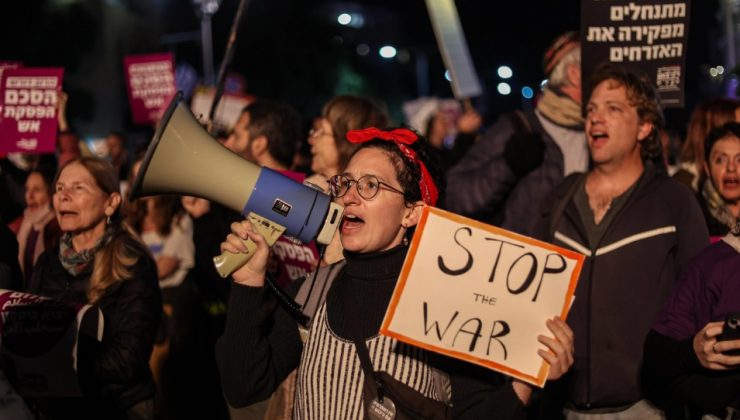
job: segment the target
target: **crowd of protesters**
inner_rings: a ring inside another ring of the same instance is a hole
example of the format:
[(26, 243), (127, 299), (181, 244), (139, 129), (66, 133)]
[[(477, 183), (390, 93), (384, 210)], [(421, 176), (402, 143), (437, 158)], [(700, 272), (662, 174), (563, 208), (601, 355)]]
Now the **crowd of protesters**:
[[(107, 157), (90, 157), (67, 123), (62, 94), (57, 151), (54, 155), (8, 155), (1, 160), (0, 287), (101, 308), (106, 323), (100, 343), (80, 352), (78, 369), (82, 398), (19, 397), (11, 371), (0, 370), (0, 418), (109, 418), (113, 419), (192, 418), (364, 418), (384, 393), (402, 386), (412, 408), (398, 407), (422, 418), (530, 418), (607, 419), (740, 418), (740, 339), (722, 341), (726, 318), (740, 318), (740, 101), (720, 97), (699, 104), (691, 115), (679, 162), (667, 159), (665, 121), (656, 91), (646, 78), (618, 66), (602, 65), (582, 81), (578, 35), (571, 32), (558, 36), (544, 54), (543, 69), (548, 78), (534, 109), (503, 114), (489, 127), (481, 127), (481, 117), (469, 106), (456, 122), (437, 111), (419, 132), (394, 127), (382, 103), (348, 94), (332, 98), (304, 132), (300, 113), (287, 104), (260, 98), (246, 107), (221, 144), (248, 162), (266, 167), (327, 192), (345, 208), (345, 222), (325, 250), (282, 238), (271, 248), (241, 215), (218, 203), (195, 197), (155, 196), (128, 202), (125, 192), (141, 166), (142, 150), (134, 151), (121, 132), (106, 136)], [(377, 333), (424, 205), (436, 206), (587, 255), (568, 320), (548, 319), (549, 336), (540, 336), (540, 356), (551, 366), (544, 390), (498, 373), (433, 354)], [(320, 280), (323, 293), (299, 315), (282, 306), (264, 283), (268, 274), (294, 298), (304, 297), (309, 274)], [(211, 258), (224, 251), (243, 252), (247, 237), (258, 245), (254, 257), (225, 280), (216, 271)], [(302, 142), (310, 145), (310, 173), (302, 173), (296, 162)], [(455, 132), (451, 146), (443, 138)]]

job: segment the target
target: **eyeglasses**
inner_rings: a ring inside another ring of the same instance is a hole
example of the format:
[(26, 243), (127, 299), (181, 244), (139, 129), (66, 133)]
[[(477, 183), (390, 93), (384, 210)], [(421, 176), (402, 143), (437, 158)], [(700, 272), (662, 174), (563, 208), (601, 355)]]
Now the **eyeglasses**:
[(371, 200), (377, 195), (382, 185), (388, 190), (399, 194), (404, 195), (404, 192), (389, 185), (381, 181), (374, 175), (365, 175), (356, 180), (350, 178), (344, 175), (335, 175), (328, 180), (330, 187), (330, 192), (333, 197), (338, 198), (344, 196), (355, 183), (358, 193), (364, 200)]
[(325, 135), (328, 136), (333, 137), (333, 135), (324, 131), (324, 130), (320, 128), (318, 129), (311, 129), (308, 134), (309, 138), (317, 138)]

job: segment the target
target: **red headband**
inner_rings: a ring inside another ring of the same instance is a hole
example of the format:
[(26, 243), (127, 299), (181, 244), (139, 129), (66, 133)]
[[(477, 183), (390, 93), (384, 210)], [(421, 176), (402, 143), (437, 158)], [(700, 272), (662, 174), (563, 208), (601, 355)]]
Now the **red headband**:
[(384, 131), (374, 127), (357, 130), (350, 130), (345, 137), (352, 143), (359, 144), (375, 139), (379, 139), (394, 142), (405, 156), (413, 162), (419, 165), (421, 172), (421, 178), (419, 182), (419, 186), (423, 200), (427, 205), (434, 206), (436, 203), (439, 195), (436, 185), (424, 163), (419, 159), (416, 152), (407, 146), (417, 141), (418, 137), (415, 133), (407, 129), (396, 129), (389, 131)]

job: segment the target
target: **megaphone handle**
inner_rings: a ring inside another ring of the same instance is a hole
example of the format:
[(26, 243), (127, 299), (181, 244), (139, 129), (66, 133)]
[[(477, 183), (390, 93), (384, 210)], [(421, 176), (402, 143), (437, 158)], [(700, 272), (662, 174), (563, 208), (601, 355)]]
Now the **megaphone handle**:
[(223, 279), (229, 276), (240, 267), (247, 263), (254, 253), (256, 249), (256, 245), (250, 238), (242, 241), (247, 248), (247, 253), (233, 253), (226, 251), (219, 255), (213, 258), (214, 265), (218, 273), (219, 273)]
[[(247, 249), (247, 253), (233, 253), (226, 251), (219, 255), (213, 258), (215, 268), (223, 279), (229, 276), (240, 267), (247, 263), (256, 250), (257, 246), (253, 241), (248, 238), (241, 241)], [(269, 246), (273, 246), (275, 242), (283, 233), (286, 228), (280, 225), (250, 211), (246, 218), (251, 222), (253, 226), (265, 239)]]

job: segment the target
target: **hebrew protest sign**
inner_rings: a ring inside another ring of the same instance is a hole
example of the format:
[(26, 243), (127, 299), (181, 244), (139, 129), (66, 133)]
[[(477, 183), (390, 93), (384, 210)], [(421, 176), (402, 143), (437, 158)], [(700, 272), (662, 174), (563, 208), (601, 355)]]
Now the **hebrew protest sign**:
[(550, 367), (536, 352), (544, 346), (537, 341), (537, 335), (553, 336), (546, 326), (546, 320), (556, 316), (566, 319), (584, 259), (583, 255), (435, 208), (425, 207), (381, 328), (381, 333), (416, 346), (490, 368), (542, 387)]
[(0, 80), (0, 151), (5, 152), (45, 153), (55, 152), (57, 129), (57, 107), (58, 95), (62, 87), (63, 68), (38, 68), (6, 67), (2, 72)]
[(690, 0), (677, 1), (673, 0), (630, 1), (624, 0), (582, 0), (581, 9), (582, 75), (585, 82), (597, 66), (604, 61), (622, 65), (641, 74), (646, 74), (657, 88), (663, 107), (682, 107), (684, 101), (685, 65), (687, 50)]
[(176, 92), (173, 56), (170, 52), (160, 54), (134, 55), (124, 57), (124, 67), (129, 101), (133, 122), (137, 124), (147, 124), (156, 123), (161, 117), (162, 113)]
[(0, 80), (2, 77), (3, 70), (23, 67), (23, 63), (18, 61), (14, 61), (4, 60), (5, 61), (0, 61)]
[(93, 361), (91, 346), (102, 339), (103, 327), (103, 316), (98, 308), (90, 305), (73, 305), (31, 294), (4, 290), (0, 290), (0, 353), (3, 371), (19, 393), (24, 396), (69, 397), (81, 395), (79, 376), (81, 371), (92, 371)]

